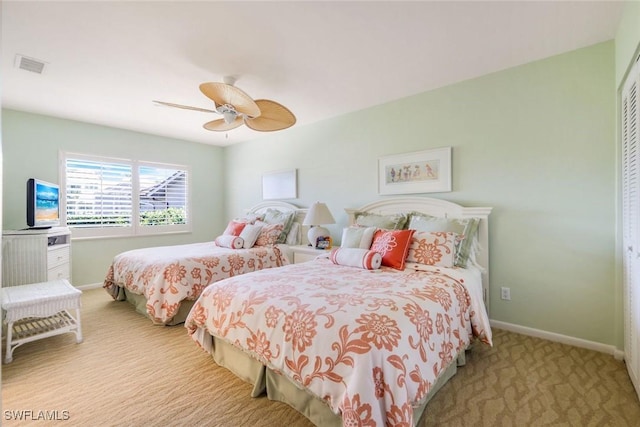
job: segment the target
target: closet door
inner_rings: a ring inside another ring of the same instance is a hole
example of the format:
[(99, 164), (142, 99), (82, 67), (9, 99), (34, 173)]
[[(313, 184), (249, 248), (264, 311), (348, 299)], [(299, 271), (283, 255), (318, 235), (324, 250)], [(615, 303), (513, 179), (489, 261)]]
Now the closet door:
[(639, 396), (640, 396), (640, 175), (640, 70), (639, 65), (637, 61), (623, 86), (622, 97), (621, 131), (622, 141), (622, 201), (623, 241), (624, 248), (623, 265), (625, 333), (624, 345), (625, 361), (629, 374)]

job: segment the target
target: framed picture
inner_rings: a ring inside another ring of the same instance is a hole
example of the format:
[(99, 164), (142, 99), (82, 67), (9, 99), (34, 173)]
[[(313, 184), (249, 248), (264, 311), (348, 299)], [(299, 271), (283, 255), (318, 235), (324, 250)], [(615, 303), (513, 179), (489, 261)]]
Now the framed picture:
[(396, 155), (386, 156), (379, 159), (379, 194), (384, 195), (419, 193), (447, 192), (452, 190), (451, 147), (440, 148)]
[(291, 170), (265, 173), (262, 176), (262, 191), (264, 200), (293, 199), (297, 198), (297, 186), (296, 169)]

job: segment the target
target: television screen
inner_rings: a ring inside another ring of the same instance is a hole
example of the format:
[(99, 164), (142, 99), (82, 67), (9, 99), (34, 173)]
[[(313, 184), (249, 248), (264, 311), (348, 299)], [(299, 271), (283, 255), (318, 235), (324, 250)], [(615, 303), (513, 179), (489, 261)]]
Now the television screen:
[(27, 181), (27, 223), (29, 227), (36, 228), (46, 228), (59, 225), (60, 220), (59, 207), (60, 209), (59, 198), (60, 193), (58, 185), (40, 180), (32, 178)]

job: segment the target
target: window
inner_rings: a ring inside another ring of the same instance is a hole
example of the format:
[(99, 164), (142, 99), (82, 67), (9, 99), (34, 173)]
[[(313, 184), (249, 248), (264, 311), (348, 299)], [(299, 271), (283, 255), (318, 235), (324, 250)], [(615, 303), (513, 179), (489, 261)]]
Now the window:
[(190, 231), (189, 213), (189, 169), (183, 166), (162, 164), (132, 160), (103, 158), (70, 153), (62, 153), (64, 168), (61, 179), (64, 195), (63, 215), (68, 227), (72, 228), (74, 237), (91, 237), (156, 234), (170, 232)]

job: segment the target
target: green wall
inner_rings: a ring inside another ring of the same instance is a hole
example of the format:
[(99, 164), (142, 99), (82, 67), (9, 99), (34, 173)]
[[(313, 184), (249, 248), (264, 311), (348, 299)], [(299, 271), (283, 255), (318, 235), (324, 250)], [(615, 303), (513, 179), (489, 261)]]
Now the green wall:
[(616, 34), (615, 44), (616, 82), (616, 87), (620, 85), (627, 71), (632, 60), (638, 52), (640, 45), (640, 2), (636, 1), (627, 1), (624, 6), (623, 13)]
[[(260, 181), (262, 172), (297, 168), (299, 198), (291, 201), (305, 208), (317, 200), (326, 202), (339, 223), (330, 228), (335, 239), (347, 220), (344, 210), (384, 197), (377, 194), (377, 160), (381, 156), (448, 146), (453, 147), (453, 192), (429, 195), (469, 206), (493, 206), (490, 222), (491, 259), (490, 270), (492, 319), (620, 347), (613, 329), (621, 317), (615, 302), (615, 91), (614, 42), (607, 42), (364, 110), (226, 148), (227, 215), (260, 199)], [(499, 299), (500, 286), (511, 287), (511, 302)]]
[(72, 248), (72, 281), (75, 286), (93, 284), (102, 282), (114, 255), (120, 252), (141, 247), (168, 245), (212, 240), (225, 225), (223, 174), (223, 152), (222, 148), (68, 120), (4, 109), (2, 113), (2, 129), (4, 162), (3, 209), (3, 229), (25, 228), (26, 224), (26, 182), (28, 178), (35, 177), (52, 182), (59, 182), (58, 168), (59, 150), (86, 154), (135, 159), (185, 165), (190, 167), (192, 188), (191, 215), (193, 227), (191, 233), (129, 238), (118, 238), (87, 240), (74, 240)]

